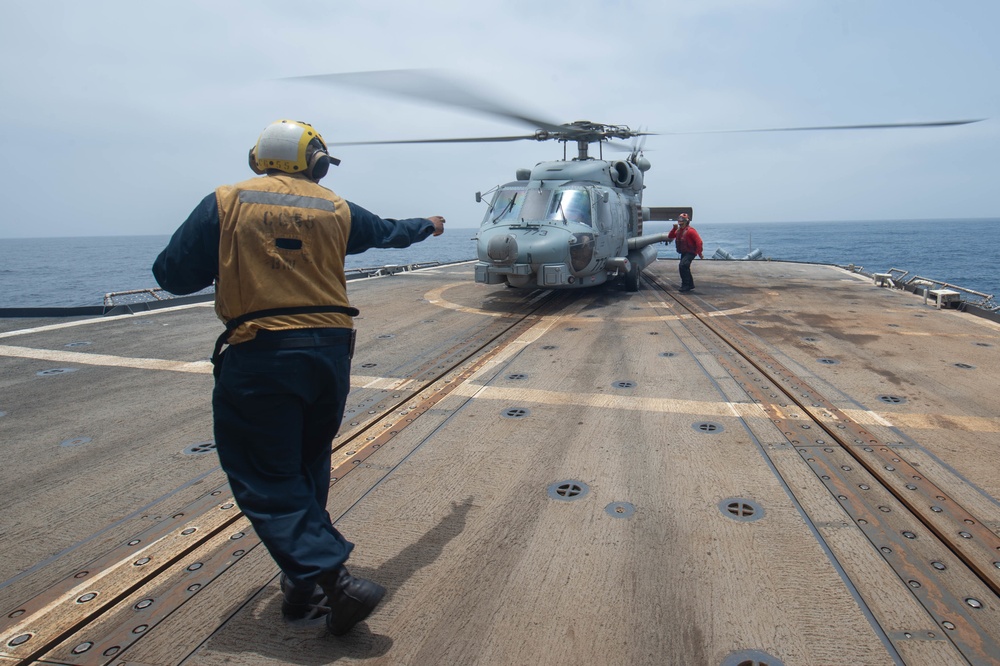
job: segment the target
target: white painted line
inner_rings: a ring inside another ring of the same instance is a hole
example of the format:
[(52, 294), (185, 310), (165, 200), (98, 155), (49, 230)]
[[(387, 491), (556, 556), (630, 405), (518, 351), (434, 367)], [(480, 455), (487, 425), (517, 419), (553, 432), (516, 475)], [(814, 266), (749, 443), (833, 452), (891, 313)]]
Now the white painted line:
[(132, 358), (108, 355), (66, 351), (61, 351), (12, 346), (0, 345), (0, 356), (50, 361), (61, 363), (154, 370), (162, 370), (178, 372), (201, 374), (211, 374), (213, 365), (208, 361), (185, 362), (146, 358)]
[(214, 302), (208, 302), (183, 305), (142, 312), (133, 314), (129, 314), (98, 317), (31, 328), (4, 332), (0, 332), (0, 338), (5, 338), (28, 334), (88, 325), (93, 324), (111, 322), (125, 318), (141, 317), (193, 308), (208, 307), (214, 307)]

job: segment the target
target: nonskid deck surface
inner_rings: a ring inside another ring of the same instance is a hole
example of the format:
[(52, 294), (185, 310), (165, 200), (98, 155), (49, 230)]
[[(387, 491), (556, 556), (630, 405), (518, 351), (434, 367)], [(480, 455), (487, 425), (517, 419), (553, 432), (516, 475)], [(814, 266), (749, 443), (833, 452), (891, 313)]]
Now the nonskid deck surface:
[(575, 292), (520, 291), (474, 284), (467, 264), (350, 283), (352, 302), (362, 310), (347, 417), (338, 439), (329, 512), (355, 548), (351, 570), (389, 588), (380, 609), (344, 638), (333, 638), (320, 626), (290, 626), (281, 622), (277, 569), (234, 504), (212, 448), (209, 352), (220, 327), (209, 304), (100, 320), (0, 321), (0, 432), (4, 449), (0, 576), (0, 663), (131, 664), (318, 664), (322, 663), (449, 664), (913, 664), (996, 663), (1000, 658), (1000, 455), (1000, 412), (993, 382), (1000, 367), (1000, 327), (831, 267), (761, 262), (696, 262), (696, 292), (677, 295), (676, 261), (654, 263), (639, 293), (607, 288)]

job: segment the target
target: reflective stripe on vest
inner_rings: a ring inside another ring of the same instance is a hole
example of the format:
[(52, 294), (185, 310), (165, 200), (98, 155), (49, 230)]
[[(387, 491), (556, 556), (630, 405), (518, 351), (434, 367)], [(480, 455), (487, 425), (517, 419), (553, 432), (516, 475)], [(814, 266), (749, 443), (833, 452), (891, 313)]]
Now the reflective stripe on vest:
[(240, 203), (252, 203), (329, 211), (334, 212), (336, 208), (334, 202), (314, 197), (275, 192), (248, 190), (242, 190), (239, 194)]

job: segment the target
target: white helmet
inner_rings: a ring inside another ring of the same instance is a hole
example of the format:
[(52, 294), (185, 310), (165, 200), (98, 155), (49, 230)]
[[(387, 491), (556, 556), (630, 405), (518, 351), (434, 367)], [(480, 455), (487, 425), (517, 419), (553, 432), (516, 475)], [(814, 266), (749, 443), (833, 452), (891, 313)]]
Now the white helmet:
[(288, 120), (281, 120), (273, 123), (264, 129), (255, 145), (249, 152), (249, 165), (255, 173), (262, 174), (273, 169), (291, 174), (304, 173), (315, 181), (320, 180), (328, 171), (330, 164), (339, 164), (340, 160), (330, 157), (322, 137), (311, 125), (303, 122)]

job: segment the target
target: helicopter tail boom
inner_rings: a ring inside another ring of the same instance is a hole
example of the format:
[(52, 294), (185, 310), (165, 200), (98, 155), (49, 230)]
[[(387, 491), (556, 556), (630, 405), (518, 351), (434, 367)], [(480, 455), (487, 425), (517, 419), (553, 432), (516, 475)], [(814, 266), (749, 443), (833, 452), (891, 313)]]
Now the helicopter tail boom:
[(678, 207), (643, 207), (643, 219), (647, 221), (662, 221), (677, 220), (680, 214), (684, 213), (688, 215), (689, 219), (693, 219), (693, 208), (689, 206), (687, 207), (682, 206)]

